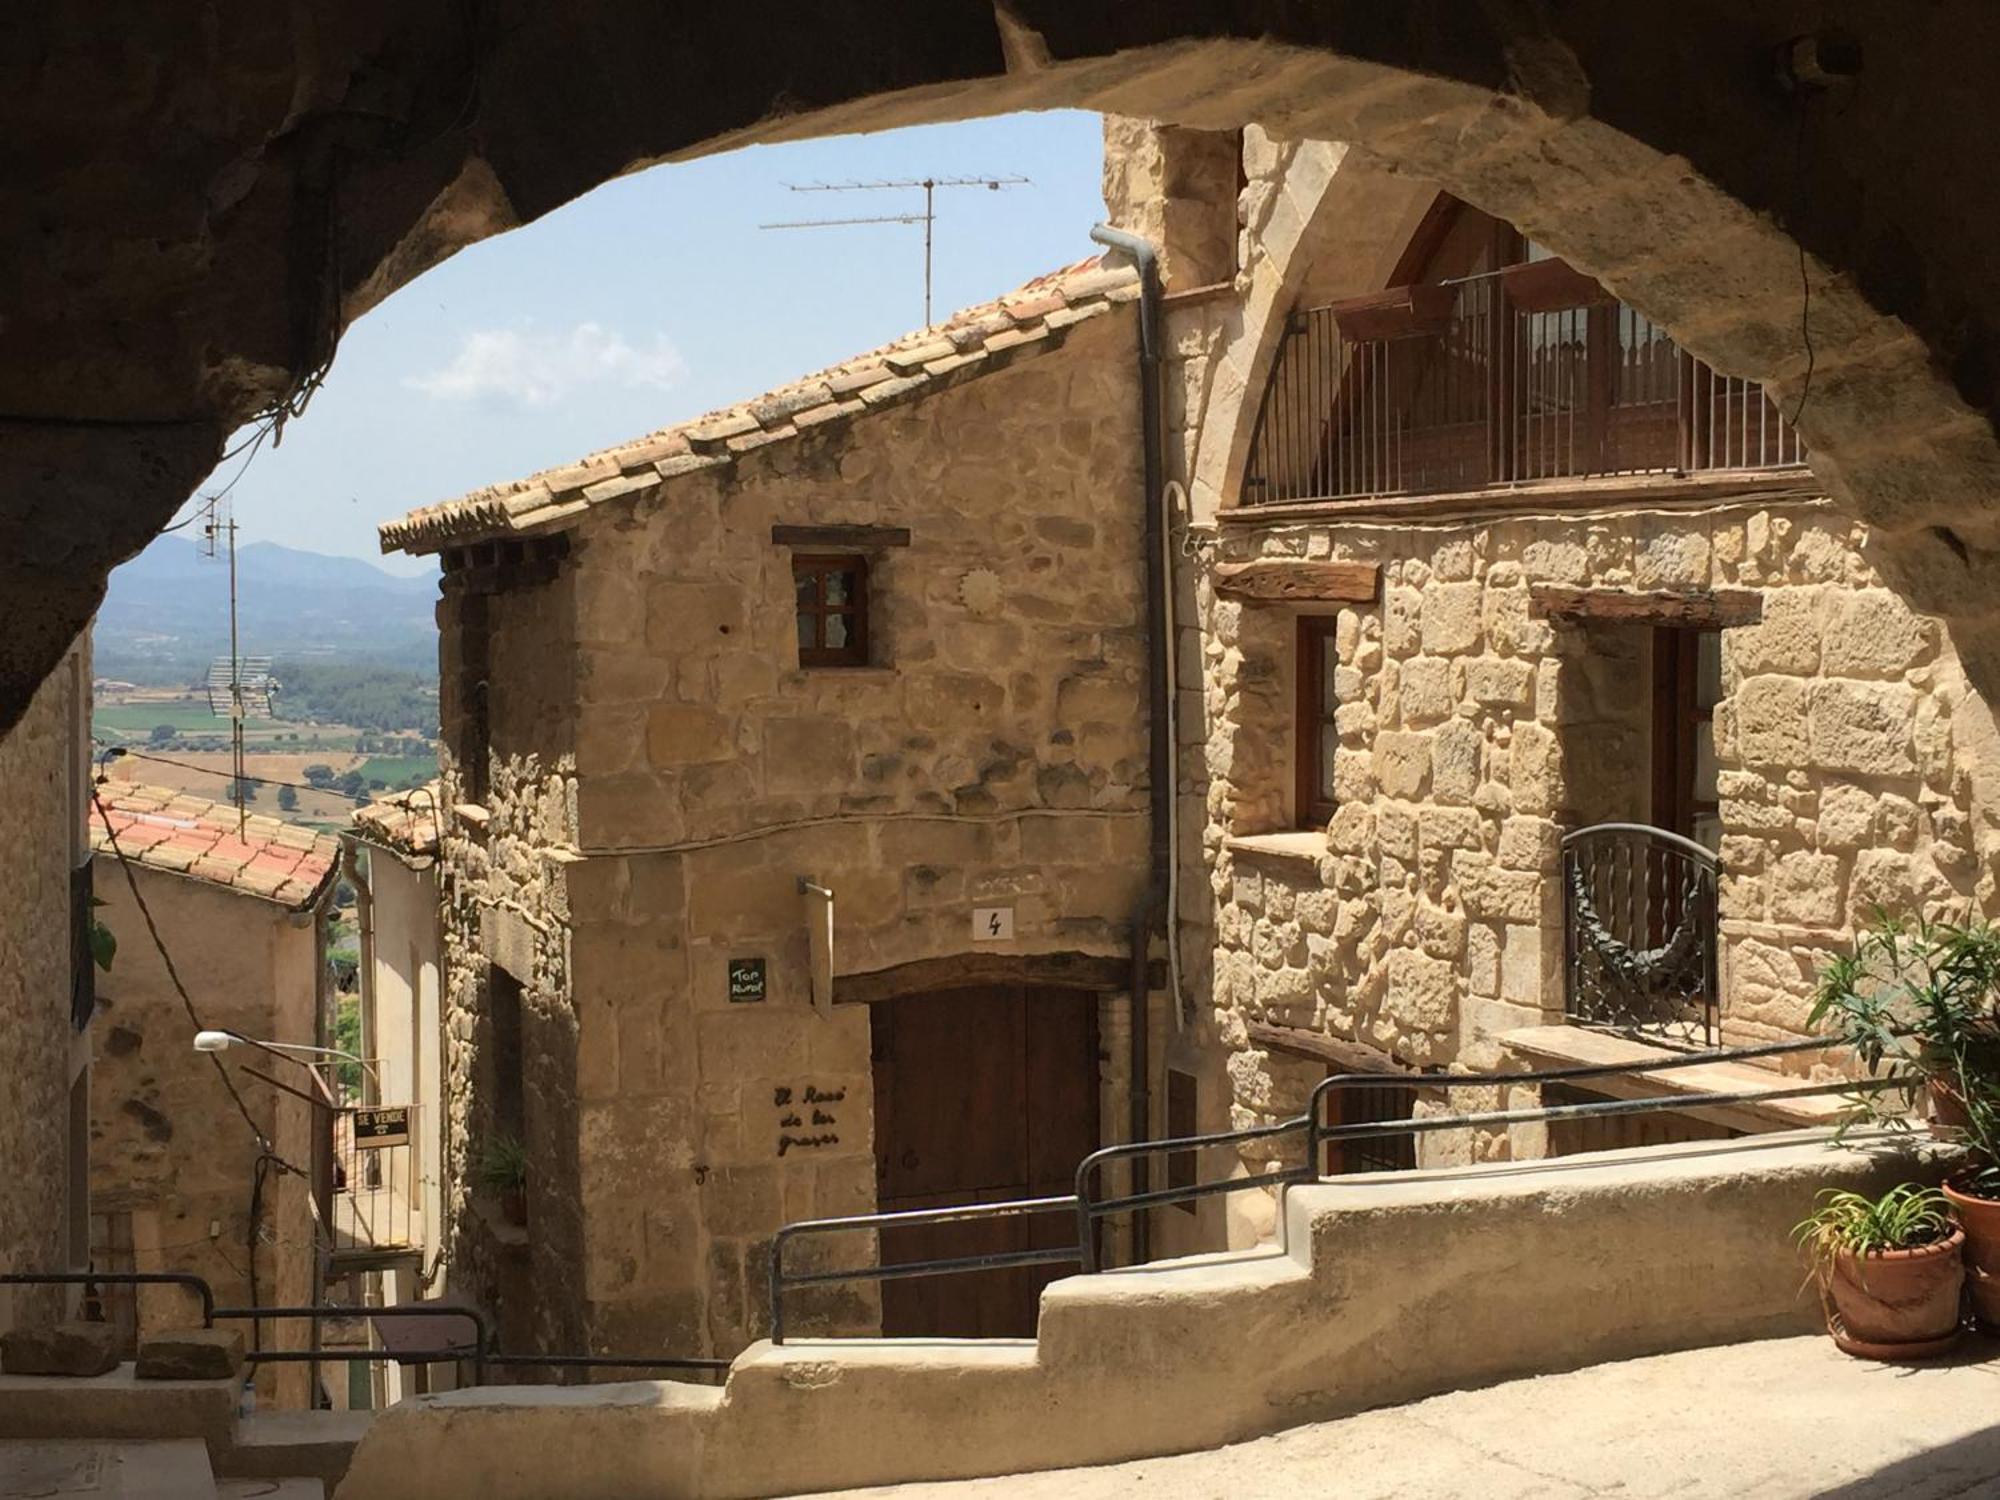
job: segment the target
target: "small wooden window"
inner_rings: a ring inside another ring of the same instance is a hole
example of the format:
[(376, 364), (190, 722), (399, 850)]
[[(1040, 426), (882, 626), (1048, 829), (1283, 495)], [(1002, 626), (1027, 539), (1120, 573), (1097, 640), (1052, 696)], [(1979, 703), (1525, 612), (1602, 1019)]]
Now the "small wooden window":
[(1721, 695), (1720, 632), (1661, 626), (1653, 630), (1653, 764), (1652, 819), (1655, 825), (1698, 841), (1713, 852), (1719, 845), (1720, 827), (1713, 714)]
[[(1413, 1085), (1385, 1077), (1384, 1083), (1334, 1089), (1328, 1092), (1325, 1124), (1330, 1127), (1387, 1124), (1413, 1119), (1417, 1092)], [(1415, 1135), (1404, 1133), (1352, 1138), (1325, 1142), (1324, 1175), (1341, 1175), (1365, 1172), (1409, 1170), (1416, 1166)], [(1341, 1070), (1328, 1068), (1329, 1077)]]
[(1335, 813), (1334, 767), (1338, 738), (1334, 720), (1338, 702), (1334, 684), (1338, 661), (1335, 641), (1336, 621), (1333, 617), (1303, 616), (1298, 620), (1297, 667), (1296, 808), (1299, 827), (1324, 829)]
[(793, 558), (800, 667), (866, 666), (868, 662), (868, 561), (860, 555), (806, 555)]

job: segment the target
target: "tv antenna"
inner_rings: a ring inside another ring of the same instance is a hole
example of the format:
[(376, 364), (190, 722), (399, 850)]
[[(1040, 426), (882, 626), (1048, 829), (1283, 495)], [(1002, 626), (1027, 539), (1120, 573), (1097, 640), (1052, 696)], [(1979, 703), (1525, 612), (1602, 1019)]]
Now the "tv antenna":
[(273, 718), (273, 699), (279, 689), (271, 676), (269, 657), (244, 658), (239, 649), (236, 550), (237, 526), (224, 495), (206, 497), (199, 515), (198, 546), (203, 556), (213, 559), (226, 554), (229, 578), (230, 656), (211, 663), (206, 684), (211, 713), (231, 719), (231, 798), (237, 810), (239, 839), (245, 835), (247, 783), (243, 726), (247, 717)]
[(799, 229), (878, 224), (924, 225), (924, 328), (932, 326), (932, 273), (934, 209), (935, 191), (941, 188), (983, 188), (993, 192), (1030, 184), (1030, 179), (1017, 173), (992, 176), (942, 177), (826, 183), (784, 184), (792, 192), (855, 192), (923, 190), (924, 202), (923, 211), (873, 216), (776, 222), (758, 225), (762, 230)]

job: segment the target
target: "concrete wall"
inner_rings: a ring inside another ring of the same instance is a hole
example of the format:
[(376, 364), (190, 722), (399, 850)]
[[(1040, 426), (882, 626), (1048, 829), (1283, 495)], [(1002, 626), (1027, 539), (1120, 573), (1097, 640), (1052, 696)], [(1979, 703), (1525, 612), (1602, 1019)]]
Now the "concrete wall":
[[(115, 861), (106, 853), (96, 861), (101, 918), (120, 939), (114, 969), (99, 980), (101, 1039), (91, 1095), (91, 1185), (94, 1210), (131, 1214), (136, 1269), (190, 1271), (205, 1278), (223, 1305), (294, 1305), (314, 1300), (319, 1239), (307, 1178), (266, 1163), (254, 1249), (249, 1212), (261, 1146), (217, 1075), (213, 1057), (192, 1050), (195, 1030)], [(314, 916), (188, 877), (139, 868), (136, 881), (204, 1027), (234, 1030), (252, 1038), (317, 1043), (320, 946)], [(271, 1140), (271, 1154), (309, 1174), (315, 1161), (314, 1110), (306, 1102), (243, 1073), (245, 1063), (294, 1087), (310, 1087), (302, 1067), (238, 1048), (222, 1059), (258, 1129)], [(190, 1307), (176, 1290), (152, 1288), (139, 1295), (140, 1330), (190, 1326)], [(307, 1405), (305, 1366), (265, 1366), (258, 1380), (261, 1397), (292, 1408)], [(266, 1325), (267, 1347), (307, 1348), (308, 1324), (298, 1320)]]
[[(366, 908), (373, 930), (367, 934), (363, 959), (370, 965), (364, 1051), (377, 1060), (380, 1103), (412, 1106), (412, 1140), (408, 1150), (412, 1210), (411, 1257), (382, 1272), (382, 1299), (390, 1304), (449, 1294), (453, 1288), (450, 1240), (444, 1218), (444, 1035), (441, 1001), (442, 960), (436, 868), (425, 856), (406, 861), (383, 849), (368, 848), (362, 855), (370, 896)], [(410, 1372), (392, 1363), (381, 1370), (383, 1400), (398, 1401), (410, 1384)], [(438, 1365), (425, 1375), (432, 1389), (442, 1388), (450, 1372)]]
[[(72, 1185), (86, 1143), (71, 1134), (71, 1091), (87, 1074), (89, 1041), (71, 1028), (71, 875), (89, 857), (84, 835), (88, 778), (89, 655), (86, 643), (78, 643), (36, 693), (23, 720), (0, 740), (0, 821), (7, 829), (8, 857), (0, 862), (0, 1035), (6, 1039), (7, 1084), (0, 1097), (0, 1271), (50, 1271), (83, 1266), (89, 1246), (71, 1243), (74, 1212)], [(12, 1291), (0, 1297), (0, 1327), (53, 1315), (67, 1300), (67, 1293)]]
[(373, 1031), (368, 1053), (377, 1059), (382, 1103), (410, 1103), (416, 1107), (414, 1159), (419, 1190), (417, 1201), (426, 1255), (442, 1245), (442, 1175), (443, 1031), (441, 1023), (439, 901), (434, 869), (416, 868), (383, 851), (366, 854), (373, 918)]
[[(519, 1333), (559, 1349), (734, 1351), (763, 1329), (763, 1242), (782, 1221), (874, 1207), (868, 1011), (861, 1004), (812, 1013), (802, 874), (836, 891), (835, 972), (880, 975), (969, 954), (974, 906), (1012, 907), (1015, 938), (976, 949), (983, 956), (1074, 955), (1121, 976), (1130, 915), (1143, 886), (1146, 790), (1135, 328), (1123, 312), (1078, 325), (1061, 350), (904, 407), (823, 428), (746, 456), (728, 481), (694, 474), (584, 520), (554, 581), (501, 591), (469, 608), (448, 575), (443, 652), (447, 741), (464, 718), (470, 620), (485, 609), (490, 640), (491, 790), (476, 822), (459, 814), (445, 833), (446, 987), (452, 1036), (450, 1195), (471, 1290), (504, 1304), (536, 1299)], [(526, 982), (531, 1232), (525, 1249), (500, 1248), (462, 1184), (484, 1126), (491, 965)], [(777, 524), (906, 526), (911, 543), (870, 553), (870, 666), (799, 670), (790, 551), (770, 541)], [(764, 959), (768, 994), (760, 1004), (728, 1001), (727, 965)], [(827, 1294), (816, 1314), (847, 1328), (873, 1322), (873, 1296)], [(808, 1089), (833, 1097), (811, 1129), (782, 1123)], [(464, 802), (462, 767), (446, 756), (447, 802)], [(509, 1256), (533, 1265), (532, 1288), (499, 1271)]]
[(1682, 1348), (1809, 1330), (1821, 1318), (1787, 1234), (1823, 1186), (1880, 1187), (1941, 1168), (1895, 1150), (1830, 1150), (1821, 1140), (1764, 1140), (1701, 1150), (1671, 1147), (1465, 1173), (1394, 1174), (1293, 1190), (1286, 1203), (1288, 1251), (1274, 1249), (1061, 1281), (1045, 1292), (1037, 1343), (806, 1342), (753, 1348), (737, 1360), (724, 1391), (654, 1382), (548, 1394), (498, 1387), (410, 1401), (377, 1419), (360, 1445), (337, 1500), (412, 1494), (497, 1500), (559, 1493), (570, 1496), (750, 1497), (1081, 1465), (1200, 1448), (1475, 1383)]

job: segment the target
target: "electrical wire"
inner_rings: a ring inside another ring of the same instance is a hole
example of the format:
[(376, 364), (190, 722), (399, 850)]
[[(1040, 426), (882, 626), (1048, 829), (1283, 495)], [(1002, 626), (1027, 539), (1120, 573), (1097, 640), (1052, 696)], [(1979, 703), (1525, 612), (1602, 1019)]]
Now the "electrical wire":
[[(1787, 225), (1797, 247), (1801, 290), (1800, 329), (1807, 359), (1798, 400), (1788, 420), (1795, 429), (1809, 399), (1816, 363), (1816, 355), (1810, 323), (1812, 289), (1809, 275), (1807, 251), (1794, 214), (1792, 223)], [(1797, 190), (1804, 182), (1809, 114), (1806, 102), (1802, 99), (1797, 106), (1797, 125), (1794, 142), (1793, 173), (1794, 197), (1796, 202)]]
[[(93, 782), (91, 789), (91, 799), (104, 828), (107, 844), (124, 874), (128, 887), (171, 983), (196, 1031), (207, 1030), (177, 969), (141, 892), (131, 862), (120, 846), (108, 812)], [(272, 1143), (249, 1111), (239, 1091), (218, 1054), (208, 1053), (217, 1075), (263, 1151), (269, 1154)]]

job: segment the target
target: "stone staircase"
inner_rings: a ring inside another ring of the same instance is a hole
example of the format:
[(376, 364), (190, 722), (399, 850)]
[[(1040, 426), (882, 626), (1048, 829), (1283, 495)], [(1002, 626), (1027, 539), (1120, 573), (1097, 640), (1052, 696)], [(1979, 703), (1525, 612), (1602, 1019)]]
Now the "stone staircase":
[(152, 1500), (247, 1500), (252, 1496), (289, 1500), (324, 1500), (345, 1473), (353, 1450), (367, 1429), (372, 1413), (276, 1411), (237, 1416), (238, 1379), (138, 1380), (128, 1362), (98, 1377), (0, 1375), (0, 1500), (25, 1500), (29, 1497), (146, 1497)]
[(102, 1497), (113, 1500), (249, 1500), (252, 1496), (291, 1500), (325, 1500), (325, 1485), (318, 1477), (216, 1479), (205, 1443), (193, 1438), (144, 1441), (113, 1441), (67, 1438), (0, 1442), (0, 1500), (26, 1500), (30, 1497)]

